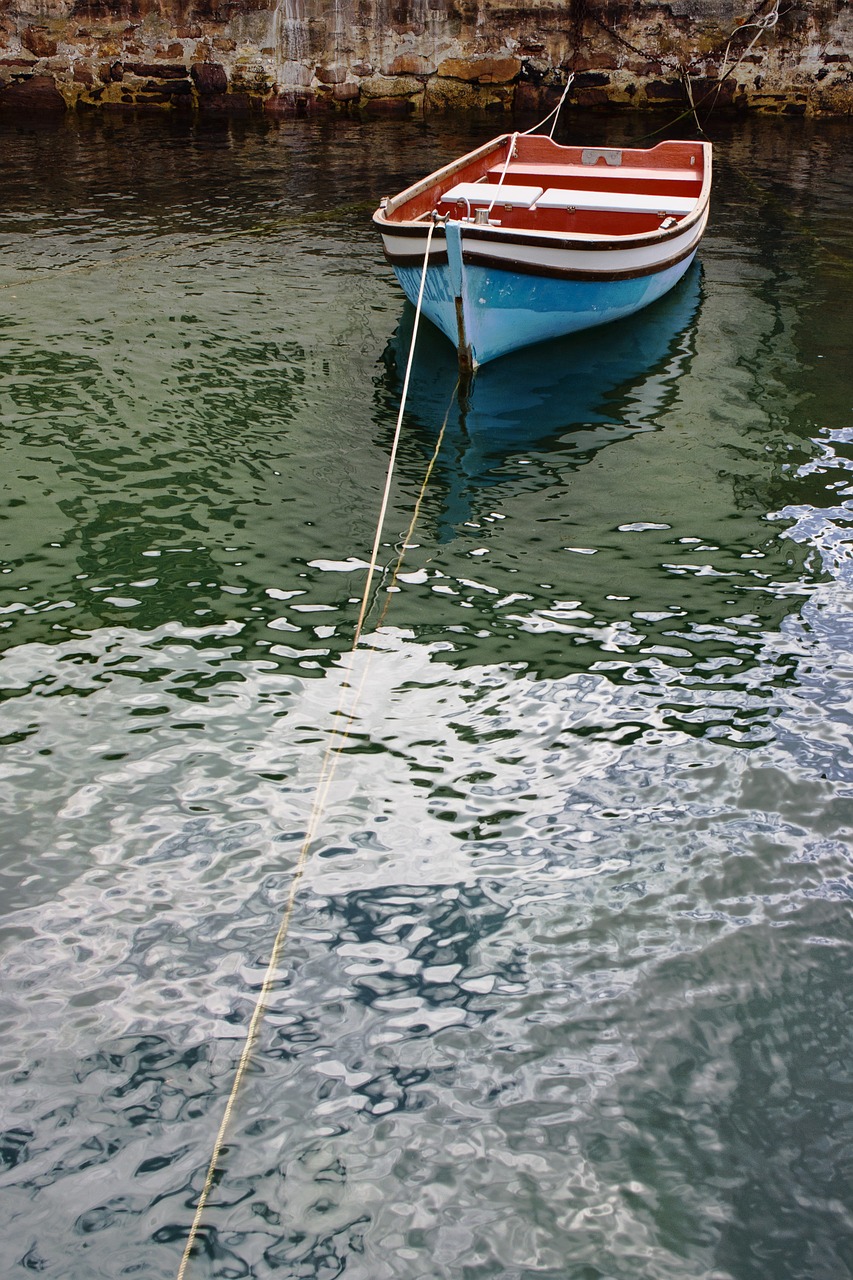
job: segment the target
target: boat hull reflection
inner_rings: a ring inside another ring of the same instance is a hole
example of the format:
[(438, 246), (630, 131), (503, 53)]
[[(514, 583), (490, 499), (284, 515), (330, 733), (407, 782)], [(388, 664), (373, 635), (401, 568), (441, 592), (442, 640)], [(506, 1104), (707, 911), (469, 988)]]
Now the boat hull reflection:
[[(445, 436), (439, 463), (440, 482), (447, 491), (448, 516), (453, 524), (468, 518), (471, 500), (463, 497), (467, 488), (507, 482), (518, 470), (511, 464), (520, 452), (558, 450), (562, 465), (583, 466), (603, 448), (641, 432), (658, 429), (661, 415), (674, 396), (676, 384), (689, 366), (701, 293), (701, 268), (696, 262), (675, 289), (639, 317), (525, 350), (481, 368), (466, 386), (460, 380), (454, 353), (429, 324), (419, 329), (406, 406), (407, 419), (418, 426), (421, 451), (432, 448), (446, 418)], [(382, 383), (389, 398), (400, 398), (414, 322), (414, 308), (408, 307), (383, 356), (386, 370)]]

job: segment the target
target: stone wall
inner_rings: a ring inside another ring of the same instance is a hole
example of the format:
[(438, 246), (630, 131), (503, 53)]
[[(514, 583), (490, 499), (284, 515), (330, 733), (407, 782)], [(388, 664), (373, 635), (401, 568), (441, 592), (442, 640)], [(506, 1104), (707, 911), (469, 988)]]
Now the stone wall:
[(585, 0), (401, 0), (0, 0), (0, 108), (7, 112), (93, 108), (302, 113), (337, 110), (382, 115), (441, 112), (450, 108), (545, 111), (557, 102), (570, 70), (575, 74), (570, 101), (584, 108), (684, 106), (688, 103), (799, 114), (849, 114), (853, 109), (853, 10), (845, 0), (769, 0)]

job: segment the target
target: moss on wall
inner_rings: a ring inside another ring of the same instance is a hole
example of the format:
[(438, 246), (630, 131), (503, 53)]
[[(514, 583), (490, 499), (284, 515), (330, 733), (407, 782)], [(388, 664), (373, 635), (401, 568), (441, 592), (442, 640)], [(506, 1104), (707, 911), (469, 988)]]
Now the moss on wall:
[(568, 101), (586, 109), (698, 104), (794, 114), (849, 114), (853, 108), (853, 18), (849, 4), (815, 0), (780, 9), (767, 0), (755, 8), (728, 0), (577, 0), (519, 5), (516, 0), (215, 0), (0, 0), (0, 108), (6, 111), (147, 108), (183, 111), (300, 113), (338, 111), (393, 115), (461, 109), (546, 111), (558, 100), (570, 71), (575, 76)]

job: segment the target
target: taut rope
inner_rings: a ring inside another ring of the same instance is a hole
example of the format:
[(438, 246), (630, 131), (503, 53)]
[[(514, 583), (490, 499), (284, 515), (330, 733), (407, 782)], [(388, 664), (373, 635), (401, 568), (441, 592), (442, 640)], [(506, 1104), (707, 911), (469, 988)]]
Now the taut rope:
[[(248, 1027), (231, 1088), (216, 1136), (206, 1175), (175, 1280), (184, 1280), (215, 1179), (238, 1092), (251, 1060), (292, 916), (299, 886), (310, 856), (310, 852), (342, 749), (347, 739), (365, 683), (371, 650), (349, 708), (343, 727), (335, 727), (323, 758), (314, 800), (283, 912), (271, 949), (267, 966)], [(415, 317), (401, 399), (370, 562), (359, 614), (349, 655), (354, 654), (360, 642), (378, 558), (381, 535), (386, 513), (408, 391), (428, 266), (431, 243), (435, 224), (431, 221), (428, 232)], [(450, 411), (456, 392), (455, 388), (416, 502), (412, 518), (393, 571), (392, 584), (399, 571), (407, 544), (411, 539), (423, 497), (441, 447)], [(343, 691), (335, 716), (343, 716), (345, 696)], [(390, 600), (389, 595), (378, 625), (383, 622)]]

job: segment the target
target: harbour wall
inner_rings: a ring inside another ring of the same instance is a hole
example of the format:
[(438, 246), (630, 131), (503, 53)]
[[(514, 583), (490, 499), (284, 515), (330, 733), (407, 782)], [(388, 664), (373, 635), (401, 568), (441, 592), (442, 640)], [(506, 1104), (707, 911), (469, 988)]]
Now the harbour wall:
[(458, 110), (542, 112), (556, 104), (571, 72), (570, 104), (582, 108), (753, 110), (798, 115), (845, 115), (853, 112), (853, 12), (849, 0), (762, 0), (756, 5), (747, 0), (527, 0), (215, 0), (0, 0), (0, 112), (147, 109), (217, 113), (260, 112), (299, 114), (336, 111), (390, 117)]

